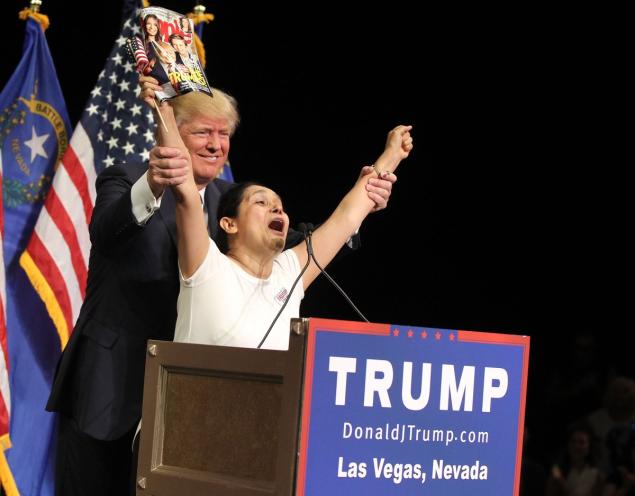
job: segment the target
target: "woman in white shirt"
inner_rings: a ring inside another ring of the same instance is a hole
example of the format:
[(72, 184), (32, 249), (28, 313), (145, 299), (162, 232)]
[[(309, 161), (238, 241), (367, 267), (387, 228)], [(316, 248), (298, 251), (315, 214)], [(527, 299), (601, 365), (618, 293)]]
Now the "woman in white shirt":
[[(221, 199), (218, 216), (223, 253), (208, 236), (200, 196), (191, 171), (191, 157), (178, 131), (171, 106), (165, 104), (160, 108), (170, 131), (158, 128), (159, 145), (180, 149), (181, 156), (189, 165), (189, 173), (185, 181), (172, 187), (176, 202), (176, 216), (181, 283), (175, 341), (246, 347), (257, 347), (266, 330), (262, 327), (272, 321), (292, 289), (292, 283), (308, 260), (307, 249), (302, 244), (283, 252), (290, 221), (283, 208), (281, 198), (271, 189), (256, 183), (238, 184)], [(376, 161), (370, 174), (359, 178), (331, 215), (313, 234), (313, 249), (315, 257), (324, 268), (359, 227), (376, 204), (367, 196), (366, 185), (369, 177), (385, 177), (393, 173), (400, 162), (408, 156), (413, 147), (410, 126), (398, 126), (389, 132), (384, 151)], [(300, 304), (304, 291), (321, 272), (311, 260), (286, 308), (262, 346), (271, 349), (288, 349), (289, 318), (298, 316)]]

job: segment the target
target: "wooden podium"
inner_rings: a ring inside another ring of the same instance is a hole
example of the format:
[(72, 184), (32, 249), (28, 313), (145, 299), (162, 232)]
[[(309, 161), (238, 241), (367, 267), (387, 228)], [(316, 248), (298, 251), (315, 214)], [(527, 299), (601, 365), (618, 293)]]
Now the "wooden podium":
[(361, 495), (368, 496), (432, 494), (463, 496), (519, 495), (519, 487), (529, 351), (529, 336), (409, 326), (316, 319), (292, 319), (289, 351), (260, 350), (150, 341), (148, 347), (136, 495), (169, 496), (284, 496)]
[(207, 496), (211, 494), (223, 496), (293, 495), (297, 453), (303, 367), (306, 335), (301, 319), (294, 319), (288, 351), (260, 350), (156, 341), (148, 341), (145, 375), (142, 424), (137, 479), (137, 495), (168, 496)]

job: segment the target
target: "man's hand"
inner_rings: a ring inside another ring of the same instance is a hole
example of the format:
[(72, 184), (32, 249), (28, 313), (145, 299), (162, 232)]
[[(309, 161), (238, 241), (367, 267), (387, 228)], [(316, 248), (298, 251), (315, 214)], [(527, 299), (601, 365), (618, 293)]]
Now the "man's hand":
[(177, 148), (155, 146), (150, 152), (149, 166), (147, 176), (148, 183), (155, 197), (160, 198), (164, 191), (165, 187), (178, 185), (183, 183), (187, 180), (189, 172), (188, 158), (183, 151)]
[[(397, 181), (397, 177), (394, 173), (390, 173), (386, 171), (381, 178), (371, 177), (367, 180), (366, 188), (368, 196), (375, 204), (375, 206), (372, 211), (375, 212), (386, 208), (391, 194), (393, 184)], [(371, 166), (364, 166), (361, 171), (360, 177), (370, 175), (374, 172), (374, 168)]]

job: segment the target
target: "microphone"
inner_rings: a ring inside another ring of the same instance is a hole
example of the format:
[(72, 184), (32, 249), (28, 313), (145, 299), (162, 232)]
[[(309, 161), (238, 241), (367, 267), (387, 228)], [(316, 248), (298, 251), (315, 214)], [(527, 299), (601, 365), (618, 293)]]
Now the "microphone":
[(309, 259), (313, 259), (313, 252), (311, 236), (314, 229), (314, 225), (310, 223), (298, 223), (298, 229), (303, 235), (305, 242), (307, 246), (307, 251)]
[(368, 322), (369, 321), (356, 306), (344, 291), (326, 271), (319, 263), (315, 257), (313, 252), (312, 241), (312, 235), (314, 228), (313, 224), (309, 223), (305, 224), (301, 223), (298, 227), (304, 234), (307, 247), (308, 258), (310, 262), (311, 258), (320, 271), (326, 278), (340, 293), (357, 314), (360, 316), (363, 321)]

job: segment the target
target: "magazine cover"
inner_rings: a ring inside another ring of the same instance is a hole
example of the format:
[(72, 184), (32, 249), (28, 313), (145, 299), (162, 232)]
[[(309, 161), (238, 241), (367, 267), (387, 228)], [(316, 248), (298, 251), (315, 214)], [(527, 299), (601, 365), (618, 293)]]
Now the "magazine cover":
[(155, 93), (160, 102), (191, 91), (202, 91), (211, 95), (211, 90), (198, 56), (193, 39), (193, 21), (182, 14), (160, 7), (149, 7), (140, 10), (141, 36), (128, 40), (129, 49), (134, 60), (138, 72), (156, 78), (164, 89)]

